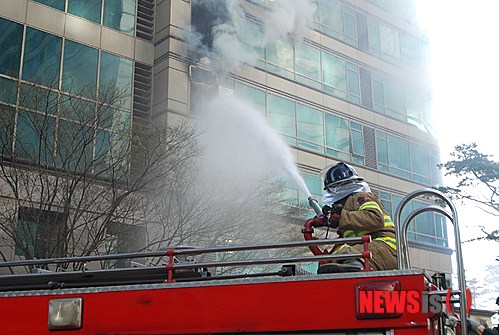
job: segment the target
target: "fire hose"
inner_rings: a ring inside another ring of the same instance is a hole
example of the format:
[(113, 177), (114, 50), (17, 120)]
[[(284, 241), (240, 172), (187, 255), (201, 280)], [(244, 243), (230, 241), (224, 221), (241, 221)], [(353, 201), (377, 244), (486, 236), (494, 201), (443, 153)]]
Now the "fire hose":
[[(314, 210), (316, 214), (316, 216), (306, 221), (302, 230), (303, 235), (305, 240), (316, 240), (317, 238), (313, 236), (314, 232), (314, 228), (321, 227), (326, 227), (328, 224), (328, 218), (322, 212), (322, 210), (317, 200), (309, 196), (308, 201), (310, 205)], [(329, 254), (328, 249), (322, 250), (317, 246), (309, 246), (309, 248), (314, 255), (320, 255)]]

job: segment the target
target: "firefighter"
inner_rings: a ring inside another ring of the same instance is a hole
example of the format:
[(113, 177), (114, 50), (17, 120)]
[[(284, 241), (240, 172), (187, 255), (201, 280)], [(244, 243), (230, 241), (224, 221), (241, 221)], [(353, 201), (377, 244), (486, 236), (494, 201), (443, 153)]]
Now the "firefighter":
[[(397, 268), (395, 231), (393, 222), (382, 204), (376, 196), (372, 194), (369, 185), (357, 173), (353, 167), (345, 163), (341, 162), (332, 166), (328, 166), (322, 171), (321, 176), (324, 182), (323, 213), (328, 218), (329, 226), (338, 229), (338, 235), (345, 238), (352, 237), (359, 237), (365, 235), (371, 235), (373, 241), (368, 245), (372, 255), (369, 266), (376, 270), (388, 270)], [(333, 261), (319, 266), (318, 273), (353, 272), (363, 269), (363, 259), (351, 259), (343, 261)], [(357, 244), (346, 244), (336, 245), (331, 252), (338, 255), (345, 254), (360, 253), (364, 250), (363, 243)]]

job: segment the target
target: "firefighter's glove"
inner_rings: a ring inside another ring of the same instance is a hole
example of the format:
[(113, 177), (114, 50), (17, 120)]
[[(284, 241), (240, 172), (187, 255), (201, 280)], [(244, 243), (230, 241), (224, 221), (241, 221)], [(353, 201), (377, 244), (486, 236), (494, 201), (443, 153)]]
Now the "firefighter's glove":
[(340, 204), (333, 204), (332, 208), (331, 206), (329, 221), (329, 226), (333, 228), (338, 228), (342, 210), (343, 210), (343, 206)]
[(481, 332), (478, 331), (478, 329), (481, 325), (473, 320), (472, 320), (468, 318), (467, 317), (466, 322), (467, 324), (469, 329), (480, 334)]
[(331, 210), (331, 206), (327, 205), (324, 205), (322, 208), (322, 212), (324, 216), (328, 216), (330, 214)]
[(328, 217), (324, 215), (320, 214), (322, 215), (315, 216), (313, 220), (314, 220), (314, 227), (320, 227), (327, 226), (328, 224)]

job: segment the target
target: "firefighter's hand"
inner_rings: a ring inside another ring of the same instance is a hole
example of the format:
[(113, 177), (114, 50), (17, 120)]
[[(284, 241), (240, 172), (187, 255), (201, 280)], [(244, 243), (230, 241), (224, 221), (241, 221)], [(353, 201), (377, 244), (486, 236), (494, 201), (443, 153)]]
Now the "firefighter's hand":
[(485, 327), (482, 325), (468, 318), (467, 317), (466, 322), (469, 328), (470, 329), (478, 334), (483, 334)]
[(331, 211), (331, 206), (327, 205), (324, 205), (322, 208), (322, 212), (324, 216), (328, 216)]
[(341, 215), (341, 214), (343, 207), (341, 204), (333, 204), (332, 208), (331, 206), (330, 217), (330, 227), (334, 228), (338, 228)]

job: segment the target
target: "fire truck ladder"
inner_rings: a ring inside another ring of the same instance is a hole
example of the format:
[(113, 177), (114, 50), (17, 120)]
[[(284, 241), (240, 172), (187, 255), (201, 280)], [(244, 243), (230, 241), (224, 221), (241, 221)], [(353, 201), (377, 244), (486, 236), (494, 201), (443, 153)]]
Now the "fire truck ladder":
[[(462, 254), (460, 234), (457, 211), (451, 200), (443, 193), (435, 189), (426, 188), (412, 192), (402, 199), (396, 210), (395, 217), (395, 224), (397, 237), (396, 241), (397, 245), (397, 250), (398, 268), (401, 270), (411, 268), (411, 264), (410, 255), (408, 251), (407, 236), (409, 223), (418, 215), (425, 212), (436, 212), (445, 216), (453, 223), (454, 229), (457, 269), (458, 273), (458, 290), (453, 290), (451, 295), (459, 295), (459, 299), (451, 299), (451, 302), (459, 302), (460, 306), (459, 311), (462, 324), (466, 325), (466, 312), (467, 300), (465, 274)], [(452, 213), (449, 213), (442, 205), (429, 205), (425, 207), (419, 208), (410, 213), (401, 225), (401, 218), (404, 207), (413, 199), (419, 196), (432, 196), (436, 198), (436, 204), (440, 203), (449, 207)], [(462, 335), (468, 335), (467, 327), (462, 327)], [(441, 291), (441, 296), (446, 296), (448, 291)]]
[[(289, 276), (307, 274), (304, 270), (294, 265), (295, 263), (364, 258), (366, 265), (370, 256), (368, 245), (371, 240), (370, 236), (359, 237), (315, 240), (311, 241), (291, 242), (238, 246), (228, 246), (201, 248), (183, 247), (167, 248), (168, 250), (120, 254), (87, 256), (60, 258), (23, 260), (0, 262), (0, 268), (13, 268), (26, 267), (35, 273), (0, 275), (0, 291), (48, 289), (143, 284), (182, 281), (197, 281), (272, 276)], [(301, 254), (295, 257), (270, 258), (199, 262), (189, 261), (179, 261), (176, 256), (191, 256), (218, 253), (286, 248), (306, 247), (324, 245), (331, 245), (338, 243), (364, 243), (364, 253), (344, 255), (334, 255), (330, 254), (307, 256)], [(284, 264), (280, 271), (260, 273), (246, 273), (211, 276), (207, 269), (211, 268), (267, 265), (270, 264)], [(111, 269), (86, 269), (91, 262), (96, 262), (137, 259), (160, 259), (162, 265), (117, 268)], [(48, 266), (68, 265), (75, 263), (80, 270), (47, 271)]]

